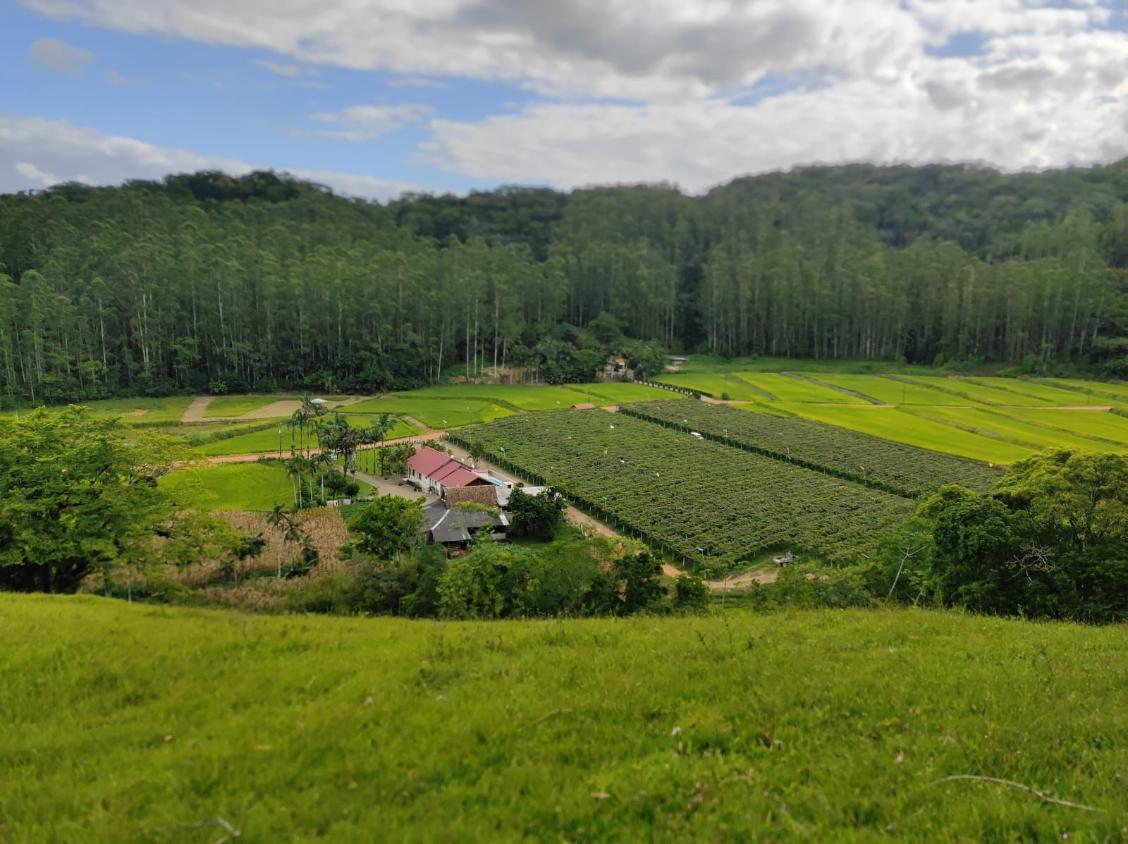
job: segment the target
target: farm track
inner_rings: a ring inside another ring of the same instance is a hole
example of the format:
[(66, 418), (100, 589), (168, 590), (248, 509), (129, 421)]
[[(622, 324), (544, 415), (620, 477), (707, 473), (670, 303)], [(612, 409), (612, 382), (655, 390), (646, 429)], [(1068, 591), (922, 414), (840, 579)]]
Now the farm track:
[(207, 421), (204, 415), (208, 406), (212, 403), (213, 397), (208, 396), (194, 398), (182, 415), (181, 420), (182, 423), (193, 423)]

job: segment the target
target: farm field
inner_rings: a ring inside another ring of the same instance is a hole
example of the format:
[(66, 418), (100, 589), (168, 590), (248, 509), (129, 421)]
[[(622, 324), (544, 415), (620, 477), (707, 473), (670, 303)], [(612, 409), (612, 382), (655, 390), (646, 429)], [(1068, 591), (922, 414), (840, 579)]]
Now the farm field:
[[(100, 416), (121, 416), (126, 423), (137, 424), (173, 423), (178, 422), (192, 400), (189, 396), (154, 397), (143, 397), (96, 400), (79, 403), (89, 408), (93, 414)], [(12, 411), (0, 412), (0, 416), (11, 416), (20, 411)]]
[(1089, 381), (1079, 379), (1057, 378), (1037, 379), (1038, 383), (1070, 393), (1077, 402), (1084, 404), (1105, 404), (1110, 402), (1128, 404), (1128, 383), (1121, 382)]
[[(273, 425), (268, 428), (221, 439), (217, 439), (192, 447), (192, 452), (199, 455), (212, 456), (236, 454), (277, 453), (279, 449), (279, 425)], [(419, 433), (418, 429), (400, 419), (396, 419), (386, 438), (391, 439), (414, 436)], [(281, 440), (283, 453), (288, 454), (292, 448), (298, 448), (298, 432), (281, 424)], [(362, 414), (344, 416), (352, 426), (362, 426), (369, 423), (369, 418)], [(318, 444), (316, 434), (307, 434), (310, 448), (316, 448)]]
[(819, 374), (812, 375), (820, 382), (842, 387), (865, 395), (883, 404), (902, 405), (967, 405), (968, 399), (937, 389), (926, 382), (912, 381), (902, 378), (893, 378), (877, 375)]
[(587, 399), (578, 392), (566, 386), (534, 385), (455, 384), (425, 388), (411, 391), (389, 394), (389, 397), (411, 401), (420, 400), (450, 401), (455, 402), (465, 399), (484, 402), (491, 402), (510, 411), (533, 411), (566, 409)]
[(431, 396), (400, 393), (365, 400), (342, 409), (341, 413), (347, 417), (357, 414), (368, 414), (391, 413), (398, 416), (411, 416), (433, 429), (443, 429), (484, 422), (510, 415), (515, 411), (484, 399), (460, 397), (436, 398)]
[(578, 506), (688, 563), (726, 569), (771, 549), (793, 548), (833, 560), (846, 560), (871, 549), (879, 536), (910, 513), (914, 504), (904, 498), (747, 451), (692, 438), (687, 434), (627, 416), (591, 411), (563, 411), (515, 416), (459, 432), (456, 442), (479, 443), (495, 462), (536, 482), (544, 481), (562, 490)]
[(982, 464), (892, 442), (797, 417), (784, 418), (700, 402), (656, 403), (638, 404), (628, 412), (744, 445), (776, 457), (827, 470), (904, 495), (916, 496), (945, 483), (957, 483), (982, 491), (989, 489), (1002, 475)]
[(793, 403), (785, 405), (786, 409), (806, 418), (845, 428), (875, 437), (996, 465), (1007, 465), (1025, 458), (1038, 450), (962, 430), (945, 423), (925, 418), (897, 408), (868, 405), (852, 407)]
[[(161, 478), (160, 485), (187, 506), (196, 506), (206, 510), (233, 510), (268, 511), (276, 504), (291, 506), (294, 501), (294, 483), (280, 462), (256, 463), (226, 464), (178, 469)], [(371, 488), (361, 482), (362, 494)]]
[[(0, 595), (0, 641), (21, 643), (0, 653), (6, 716), (0, 720), (0, 837), (9, 842), (174, 840), (216, 842), (234, 828), (242, 841), (338, 840), (457, 840), (571, 840), (873, 840), (898, 837), (921, 841), (1120, 840), (1128, 819), (1120, 773), (1128, 768), (1128, 710), (1121, 703), (1128, 676), (1128, 642), (1119, 628), (1029, 622), (907, 609), (757, 613), (740, 610), (700, 617), (422, 624), (391, 618), (286, 617), (136, 604), (97, 598)], [(1051, 804), (1018, 787), (948, 778), (979, 774), (1024, 784), (1096, 811)]]
[[(1014, 379), (994, 379), (995, 383), (990, 379), (981, 379), (952, 376), (902, 376), (911, 382), (943, 391), (966, 400), (970, 405), (1027, 406), (1053, 406), (1055, 402), (1033, 392), (1027, 392), (1022, 389), (1024, 382)], [(1076, 400), (1064, 398), (1056, 404), (1063, 405), (1076, 405)]]
[(1035, 451), (1058, 448), (1065, 448), (1088, 451), (1128, 451), (1128, 439), (1115, 443), (1111, 441), (1095, 439), (1069, 430), (1073, 416), (1100, 413), (1126, 424), (1128, 420), (1098, 411), (1057, 411), (1059, 427), (1053, 428), (1043, 423), (1044, 414), (1036, 415), (1028, 408), (1002, 408), (998, 409), (926, 407), (905, 408), (905, 412), (919, 417), (943, 422), (957, 428), (999, 438)]

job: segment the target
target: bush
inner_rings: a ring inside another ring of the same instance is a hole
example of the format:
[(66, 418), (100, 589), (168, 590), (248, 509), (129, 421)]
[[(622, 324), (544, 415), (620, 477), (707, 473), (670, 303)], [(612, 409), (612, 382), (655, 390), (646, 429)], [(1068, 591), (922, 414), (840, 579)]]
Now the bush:
[(675, 580), (673, 604), (675, 609), (687, 610), (701, 610), (708, 606), (709, 600), (709, 591), (707, 586), (701, 578), (689, 574), (683, 573)]

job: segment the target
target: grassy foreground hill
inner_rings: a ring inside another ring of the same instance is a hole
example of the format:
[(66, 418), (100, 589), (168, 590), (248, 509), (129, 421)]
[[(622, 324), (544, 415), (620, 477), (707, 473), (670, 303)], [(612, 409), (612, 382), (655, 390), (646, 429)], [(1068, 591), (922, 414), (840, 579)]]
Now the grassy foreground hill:
[[(1128, 829), (1128, 639), (1125, 629), (1018, 622), (918, 611), (829, 611), (545, 622), (467, 623), (268, 616), (132, 605), (102, 599), (1, 595), (0, 614), (0, 841), (218, 841), (238, 830), (241, 841), (303, 840), (748, 840), (1124, 840)], [(1008, 784), (947, 777), (995, 777)]]

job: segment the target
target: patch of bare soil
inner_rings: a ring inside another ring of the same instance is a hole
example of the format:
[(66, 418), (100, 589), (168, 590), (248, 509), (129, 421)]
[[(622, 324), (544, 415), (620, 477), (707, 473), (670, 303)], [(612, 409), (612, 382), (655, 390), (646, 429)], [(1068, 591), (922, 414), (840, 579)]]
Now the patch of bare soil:
[(210, 396), (195, 397), (182, 415), (181, 422), (185, 423), (200, 422), (205, 421), (205, 413), (207, 408), (214, 398)]

